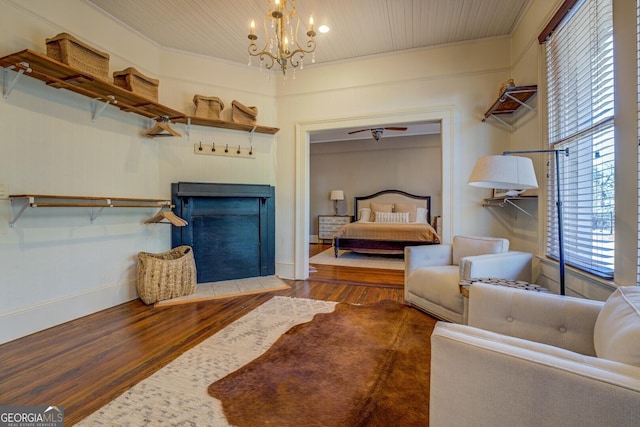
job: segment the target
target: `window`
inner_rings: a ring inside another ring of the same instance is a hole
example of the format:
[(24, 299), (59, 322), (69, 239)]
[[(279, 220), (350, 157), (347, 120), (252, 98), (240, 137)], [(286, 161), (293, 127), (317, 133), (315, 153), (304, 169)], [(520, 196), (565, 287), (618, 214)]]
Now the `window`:
[(604, 278), (613, 278), (614, 264), (614, 185), (614, 80), (612, 0), (581, 0), (575, 4), (546, 41), (546, 62), (548, 105), (548, 142), (551, 148), (570, 150), (568, 156), (562, 155), (559, 170), (555, 170), (554, 158), (550, 157), (549, 162), (546, 255), (558, 260), (559, 254), (557, 231), (559, 227), (556, 208), (557, 193), (555, 185), (556, 179), (560, 180), (560, 197), (562, 201), (565, 259), (567, 264)]

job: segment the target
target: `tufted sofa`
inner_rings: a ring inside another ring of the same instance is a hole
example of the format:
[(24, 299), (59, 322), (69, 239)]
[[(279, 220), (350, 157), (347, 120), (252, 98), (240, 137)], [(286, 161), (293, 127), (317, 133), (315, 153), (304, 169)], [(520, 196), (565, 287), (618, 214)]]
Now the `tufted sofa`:
[(601, 302), (474, 283), (470, 288), (468, 326), (438, 322), (431, 339), (432, 347), (430, 399), (430, 426), (544, 426), (638, 426), (640, 421), (640, 287), (619, 287), (605, 303)]
[(454, 236), (452, 244), (405, 247), (405, 277), (404, 286), (406, 302), (441, 319), (457, 323), (466, 323), (465, 301), (460, 293), (459, 284), (460, 279), (483, 278), (490, 277), (530, 281), (532, 254), (509, 250), (509, 240), (501, 238), (462, 236)]

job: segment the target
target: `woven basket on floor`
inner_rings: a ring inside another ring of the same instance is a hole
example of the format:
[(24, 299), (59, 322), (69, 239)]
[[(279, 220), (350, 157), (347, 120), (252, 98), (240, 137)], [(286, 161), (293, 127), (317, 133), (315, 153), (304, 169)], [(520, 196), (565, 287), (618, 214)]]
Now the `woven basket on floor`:
[(195, 293), (197, 279), (195, 262), (192, 247), (184, 245), (175, 248), (169, 251), (157, 254), (142, 252), (138, 253), (137, 274), (137, 290), (141, 300), (147, 304), (152, 304), (159, 301), (170, 299)]

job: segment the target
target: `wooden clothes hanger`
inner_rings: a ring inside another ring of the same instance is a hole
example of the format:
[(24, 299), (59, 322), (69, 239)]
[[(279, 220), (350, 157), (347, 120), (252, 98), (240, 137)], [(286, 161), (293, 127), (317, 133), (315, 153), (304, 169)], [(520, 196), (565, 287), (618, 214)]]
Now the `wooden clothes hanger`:
[(150, 138), (162, 136), (164, 137), (168, 136), (181, 137), (181, 134), (171, 128), (168, 123), (159, 121), (150, 129), (145, 132), (143, 135)]
[(174, 214), (172, 210), (162, 210), (152, 217), (144, 221), (144, 223), (169, 223), (175, 226), (181, 227), (188, 225), (188, 222)]

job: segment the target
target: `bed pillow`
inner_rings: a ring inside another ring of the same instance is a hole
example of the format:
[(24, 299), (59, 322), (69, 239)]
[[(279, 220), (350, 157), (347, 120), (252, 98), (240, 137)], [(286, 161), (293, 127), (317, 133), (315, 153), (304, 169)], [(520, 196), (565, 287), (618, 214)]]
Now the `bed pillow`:
[(393, 205), (391, 204), (387, 204), (371, 203), (370, 206), (371, 215), (370, 216), (370, 222), (374, 222), (375, 220), (375, 212), (387, 212), (391, 213), (393, 210)]
[(416, 223), (429, 223), (427, 216), (429, 211), (425, 208), (417, 208), (416, 211)]
[(371, 209), (369, 208), (360, 208), (358, 211), (358, 222), (371, 222)]
[(409, 222), (416, 222), (417, 204), (405, 204), (396, 203), (394, 206), (393, 212), (400, 212), (404, 213), (405, 212), (409, 213)]
[(375, 222), (380, 223), (409, 223), (409, 212), (381, 212), (375, 211)]

